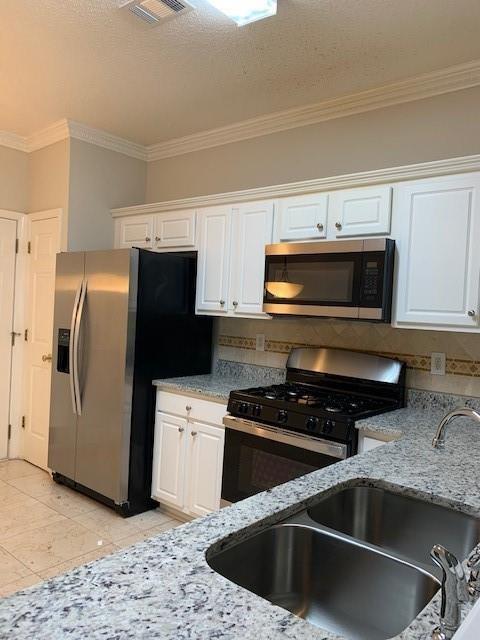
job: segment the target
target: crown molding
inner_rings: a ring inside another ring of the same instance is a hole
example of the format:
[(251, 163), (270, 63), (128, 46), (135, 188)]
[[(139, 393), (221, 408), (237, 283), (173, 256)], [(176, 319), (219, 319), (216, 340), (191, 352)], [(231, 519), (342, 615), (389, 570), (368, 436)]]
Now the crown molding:
[(480, 171), (480, 154), (395, 167), (310, 180), (211, 195), (194, 197), (112, 209), (111, 214), (113, 218), (136, 215), (158, 213), (177, 210), (222, 205), (237, 204), (242, 202), (291, 196), (387, 183), (474, 171)]
[(23, 137), (13, 133), (5, 131), (0, 131), (0, 146), (1, 146), (25, 152), (27, 151), (26, 141)]
[(147, 160), (147, 147), (122, 138), (101, 130), (96, 129), (75, 121), (68, 121), (70, 137), (76, 139), (92, 144), (145, 161)]
[(69, 138), (70, 134), (68, 121), (66, 119), (62, 119), (37, 132), (26, 138), (26, 143), (28, 152), (33, 152), (58, 142)]
[(230, 125), (209, 130), (151, 145), (147, 149), (149, 161), (154, 161), (270, 134), (364, 112), (472, 87), (480, 84), (480, 59), (471, 62), (450, 67), (434, 72), (427, 73), (372, 89), (328, 100), (305, 106), (282, 111), (250, 119)]

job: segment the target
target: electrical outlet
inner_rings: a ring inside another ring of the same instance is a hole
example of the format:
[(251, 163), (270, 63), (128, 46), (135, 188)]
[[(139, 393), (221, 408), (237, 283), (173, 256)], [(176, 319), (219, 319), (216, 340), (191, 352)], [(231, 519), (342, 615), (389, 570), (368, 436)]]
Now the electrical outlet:
[(256, 334), (256, 350), (259, 351), (265, 351), (265, 335), (263, 334)]
[(431, 353), (431, 373), (434, 375), (445, 375), (446, 361), (446, 353)]

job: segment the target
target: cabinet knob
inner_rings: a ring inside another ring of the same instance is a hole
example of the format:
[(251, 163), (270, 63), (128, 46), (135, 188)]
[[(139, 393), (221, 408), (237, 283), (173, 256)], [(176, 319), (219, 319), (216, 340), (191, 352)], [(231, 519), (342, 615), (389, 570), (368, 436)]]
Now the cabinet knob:
[(468, 312), (468, 316), (471, 317), (475, 317), (476, 315), (476, 314), (475, 310), (469, 310)]
[(196, 431), (192, 431), (191, 433), (192, 437), (194, 437), (198, 434), (197, 433)]
[(162, 239), (158, 236), (156, 236), (155, 239), (156, 242), (160, 242), (161, 240)]
[(316, 226), (319, 232), (322, 232), (324, 228), (324, 225), (321, 223), (317, 223), (317, 225)]
[(193, 409), (192, 408), (190, 405), (186, 405), (186, 411), (189, 412)]
[(220, 300), (219, 303), (222, 307), (223, 306), (225, 305), (225, 301), (224, 300)]
[(151, 238), (150, 237), (146, 237), (145, 240), (146, 242), (150, 242), (151, 240)]
[(184, 428), (182, 427), (178, 427), (178, 429), (179, 433), (183, 433), (184, 432)]
[(342, 224), (340, 222), (336, 222), (335, 225), (335, 226), (337, 230), (341, 230), (342, 228)]
[(236, 307), (238, 306), (238, 301), (233, 301), (233, 306)]

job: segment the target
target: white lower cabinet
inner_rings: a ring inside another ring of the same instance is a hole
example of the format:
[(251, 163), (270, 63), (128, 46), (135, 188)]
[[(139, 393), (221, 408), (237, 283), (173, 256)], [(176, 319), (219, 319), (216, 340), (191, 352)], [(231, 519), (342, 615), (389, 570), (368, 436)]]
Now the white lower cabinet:
[(191, 422), (188, 431), (187, 480), (188, 484), (185, 496), (185, 506), (190, 514), (202, 516), (218, 509), (220, 505), (224, 442), (225, 433), (223, 428), (216, 427), (198, 422)]
[[(223, 425), (210, 423), (220, 421), (220, 416), (226, 414), (226, 406), (215, 403), (161, 391), (157, 395), (157, 401), (152, 478), (152, 498), (191, 516), (202, 516), (219, 509), (220, 504), (225, 430)], [(170, 411), (183, 412), (184, 415), (173, 415), (160, 410), (162, 405)]]

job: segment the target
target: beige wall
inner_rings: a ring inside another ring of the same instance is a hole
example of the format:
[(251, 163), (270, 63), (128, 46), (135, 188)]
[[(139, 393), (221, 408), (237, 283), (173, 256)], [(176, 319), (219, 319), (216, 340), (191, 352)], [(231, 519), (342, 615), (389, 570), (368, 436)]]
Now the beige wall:
[(28, 188), (27, 184), (28, 180), (28, 155), (24, 152), (9, 148), (0, 146), (0, 209), (22, 212), (27, 211), (28, 201)]
[(330, 121), (154, 162), (148, 164), (146, 201), (151, 202), (318, 178), (480, 153), (480, 86), (471, 89)]
[[(451, 332), (399, 329), (383, 324), (295, 317), (267, 320), (254, 320), (221, 318), (216, 321), (216, 358), (284, 368), (290, 348), (301, 345), (334, 347), (373, 352), (398, 358), (407, 363), (407, 387), (476, 396), (480, 397), (480, 340), (479, 335)], [(442, 376), (430, 374), (430, 360), (432, 352), (444, 352), (447, 359), (447, 375)], [(266, 348), (264, 352), (254, 350), (256, 334), (265, 334)]]
[(146, 162), (81, 141), (72, 139), (70, 143), (69, 223), (68, 234), (68, 250), (88, 250), (113, 248), (114, 224), (109, 210), (113, 208), (132, 205), (144, 202), (146, 177)]
[(28, 193), (28, 212), (39, 211), (58, 208), (68, 209), (68, 201), (69, 166), (70, 146), (69, 140), (63, 140), (56, 143), (30, 153), (28, 157), (29, 176)]

